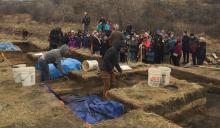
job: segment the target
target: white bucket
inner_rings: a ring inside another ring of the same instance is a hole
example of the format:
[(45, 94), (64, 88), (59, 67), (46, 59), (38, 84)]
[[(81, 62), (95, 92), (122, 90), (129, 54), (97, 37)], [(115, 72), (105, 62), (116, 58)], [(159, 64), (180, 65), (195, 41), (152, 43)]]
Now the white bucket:
[(31, 86), (35, 85), (36, 80), (35, 79), (35, 67), (27, 67), (21, 74), (22, 85), (25, 86)]
[(171, 68), (165, 67), (159, 67), (159, 68), (161, 71), (161, 84), (164, 85), (169, 85), (170, 84), (170, 80)]
[(35, 67), (22, 67), (18, 68), (14, 68), (12, 69), (13, 71), (13, 76), (16, 84), (17, 83), (22, 83), (23, 86), (31, 86), (35, 85), (36, 80), (35, 79)]
[(14, 68), (26, 67), (28, 65), (24, 64), (19, 64), (17, 65), (13, 65), (13, 69)]
[(161, 70), (157, 68), (149, 68), (148, 71), (148, 85), (152, 87), (159, 87), (161, 83)]
[(96, 60), (87, 60), (83, 62), (82, 65), (82, 69), (87, 72), (90, 71), (98, 69), (98, 61)]
[(18, 84), (22, 82), (21, 79), (21, 73), (23, 70), (23, 68), (12, 68), (13, 73), (13, 77), (15, 81), (16, 84)]

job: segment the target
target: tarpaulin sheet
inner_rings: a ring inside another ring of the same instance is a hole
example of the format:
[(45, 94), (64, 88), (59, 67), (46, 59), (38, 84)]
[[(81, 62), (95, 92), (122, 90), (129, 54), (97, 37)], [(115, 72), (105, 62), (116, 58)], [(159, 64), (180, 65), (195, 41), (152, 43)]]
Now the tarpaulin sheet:
[(11, 43), (4, 42), (0, 42), (0, 50), (3, 51), (20, 51), (18, 47), (15, 45)]
[(71, 111), (75, 113), (75, 115), (90, 124), (94, 124), (98, 122), (110, 119), (113, 119), (120, 116), (124, 113), (124, 108), (123, 104), (113, 101), (105, 101), (99, 97), (97, 96), (86, 96), (82, 97), (74, 96), (65, 96), (60, 98), (70, 107)]
[[(61, 61), (61, 65), (67, 75), (68, 71), (69, 72), (76, 70), (81, 70), (81, 62), (75, 59), (69, 58), (67, 58)], [(65, 74), (63, 74), (56, 68), (54, 64), (48, 64), (49, 67), (50, 79), (53, 80), (61, 77)], [(36, 64), (36, 68), (39, 69), (40, 69), (39, 64)]]

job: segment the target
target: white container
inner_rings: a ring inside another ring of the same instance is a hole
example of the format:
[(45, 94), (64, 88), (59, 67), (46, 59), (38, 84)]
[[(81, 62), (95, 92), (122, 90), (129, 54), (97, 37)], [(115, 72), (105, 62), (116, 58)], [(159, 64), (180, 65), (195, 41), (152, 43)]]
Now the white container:
[(22, 67), (18, 68), (14, 68), (12, 69), (13, 71), (13, 77), (15, 81), (15, 83), (20, 84), (18, 83), (22, 83), (23, 86), (31, 86), (35, 85), (36, 80), (35, 79), (35, 67)]
[(169, 85), (170, 84), (170, 80), (171, 68), (167, 67), (159, 67), (159, 68), (161, 71), (161, 85)]
[(26, 67), (28, 65), (24, 64), (19, 64), (17, 65), (13, 65), (14, 68)]
[(21, 77), (22, 85), (25, 86), (31, 86), (35, 85), (36, 81), (35, 78), (35, 67), (26, 67), (26, 69), (21, 73)]
[(89, 71), (96, 70), (99, 68), (98, 65), (98, 61), (96, 60), (87, 60), (83, 62), (82, 65), (82, 69), (87, 72)]
[(149, 68), (148, 71), (148, 85), (152, 87), (159, 87), (161, 83), (161, 70), (157, 68)]
[(21, 72), (25, 69), (21, 68), (12, 68), (13, 73), (13, 77), (15, 81), (16, 84), (18, 84), (22, 82), (21, 79)]
[(132, 70), (132, 68), (130, 66), (126, 65), (120, 65), (120, 66), (123, 72), (124, 71)]

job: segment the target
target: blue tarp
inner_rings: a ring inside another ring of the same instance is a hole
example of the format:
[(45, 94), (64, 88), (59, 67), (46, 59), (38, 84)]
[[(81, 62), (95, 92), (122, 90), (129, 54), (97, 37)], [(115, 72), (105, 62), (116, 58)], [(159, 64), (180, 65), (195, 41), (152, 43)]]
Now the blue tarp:
[(94, 124), (100, 121), (111, 119), (113, 119), (120, 116), (124, 113), (124, 106), (120, 103), (113, 101), (105, 101), (99, 97), (97, 96), (86, 96), (82, 97), (72, 96), (68, 96), (66, 97), (62, 97), (61, 99), (70, 107), (71, 111), (75, 113), (78, 117), (90, 124)]
[[(81, 62), (75, 59), (69, 58), (67, 58), (61, 61), (62, 68), (64, 69), (64, 70), (66, 74), (71, 71), (77, 70), (81, 70)], [(61, 77), (64, 75), (53, 65), (55, 64), (49, 64), (49, 66), (50, 78), (53, 80)], [(39, 64), (38, 65), (37, 63), (36, 68), (39, 69)]]
[(14, 44), (5, 42), (6, 43), (2, 43), (1, 41), (0, 46), (0, 50), (5, 51), (19, 51), (18, 46), (17, 48)]

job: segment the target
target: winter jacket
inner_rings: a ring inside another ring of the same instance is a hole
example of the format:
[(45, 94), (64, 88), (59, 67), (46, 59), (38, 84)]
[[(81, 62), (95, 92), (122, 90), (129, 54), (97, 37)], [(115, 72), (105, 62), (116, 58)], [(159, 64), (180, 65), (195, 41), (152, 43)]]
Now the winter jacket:
[(176, 45), (174, 48), (174, 50), (173, 50), (175, 54), (177, 54), (181, 56), (182, 52), (182, 47), (180, 45)]
[(110, 25), (109, 24), (105, 24), (105, 26), (104, 30), (106, 31), (110, 31)]
[(112, 47), (107, 50), (103, 58), (103, 60), (101, 60), (99, 64), (100, 70), (110, 72), (114, 71), (113, 70), (115, 66), (116, 68), (119, 72), (122, 72), (122, 70), (119, 65), (119, 59), (120, 49), (121, 49), (123, 44), (121, 43), (114, 43)]
[(197, 50), (199, 46), (199, 42), (197, 38), (195, 37), (191, 38), (190, 39), (190, 49), (191, 53), (196, 53)]
[(113, 31), (115, 32), (112, 32), (109, 38), (109, 39), (112, 44), (116, 43), (120, 43), (118, 42), (122, 43), (125, 38), (124, 39), (123, 33), (122, 33), (118, 31)]
[(76, 37), (69, 37), (68, 46), (71, 48), (77, 48), (77, 42)]
[(42, 57), (47, 63), (47, 64), (51, 64), (51, 63), (55, 65), (55, 66), (61, 73), (65, 74), (65, 73), (61, 65), (61, 61), (65, 54), (65, 52), (69, 50), (69, 47), (66, 45), (64, 45), (58, 49), (54, 49), (45, 53), (44, 54)]
[(184, 37), (183, 35), (182, 42), (182, 50), (185, 51), (189, 52), (190, 50), (190, 38), (189, 37), (185, 35)]
[(87, 26), (90, 24), (90, 17), (88, 16), (84, 16), (82, 20), (82, 23)]

